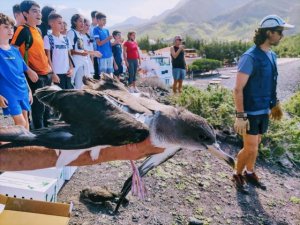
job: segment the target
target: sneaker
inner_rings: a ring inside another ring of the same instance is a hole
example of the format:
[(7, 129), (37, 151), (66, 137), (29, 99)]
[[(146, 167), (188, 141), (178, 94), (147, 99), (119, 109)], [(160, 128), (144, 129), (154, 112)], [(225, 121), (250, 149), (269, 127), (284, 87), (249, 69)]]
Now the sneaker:
[(250, 183), (255, 186), (262, 189), (262, 190), (266, 190), (267, 188), (265, 184), (261, 182), (257, 175), (254, 172), (250, 174), (245, 171), (244, 174), (244, 176), (247, 182)]
[(236, 187), (238, 191), (239, 191), (245, 194), (248, 194), (249, 192), (247, 183), (245, 182), (245, 178), (240, 174), (233, 174), (233, 175), (232, 179), (235, 184)]

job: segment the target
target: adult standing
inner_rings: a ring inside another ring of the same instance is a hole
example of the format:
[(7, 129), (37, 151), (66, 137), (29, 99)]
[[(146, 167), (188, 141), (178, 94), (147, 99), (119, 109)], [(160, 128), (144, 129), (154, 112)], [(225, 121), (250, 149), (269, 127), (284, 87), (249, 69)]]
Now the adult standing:
[(132, 31), (130, 31), (127, 36), (128, 40), (123, 44), (123, 52), (124, 60), (128, 70), (129, 76), (128, 82), (130, 90), (130, 92), (134, 92), (136, 93), (138, 92), (135, 81), (136, 81), (136, 77), (138, 66), (140, 66), (141, 62), (139, 51), (138, 43), (135, 41), (136, 37), (136, 32)]
[(254, 171), (259, 145), (261, 141), (261, 136), (268, 130), (269, 114), (271, 112), (271, 118), (280, 120), (282, 115), (276, 92), (278, 71), (277, 70), (276, 55), (271, 49), (272, 46), (278, 45), (283, 36), (283, 30), (294, 27), (288, 24), (281, 18), (275, 15), (269, 15), (261, 21), (259, 27), (255, 32), (254, 41), (255, 45), (246, 51), (240, 59), (238, 66), (238, 70), (234, 92), (236, 112), (236, 119), (234, 125), (236, 131), (243, 136), (244, 147), (237, 155), (237, 166), (236, 171), (233, 176), (233, 180), (237, 188), (243, 192), (248, 192), (247, 183), (251, 183), (260, 188), (265, 189), (267, 188), (259, 179)]
[(186, 64), (184, 54), (184, 47), (182, 44), (182, 40), (181, 36), (177, 35), (174, 39), (174, 45), (170, 47), (172, 62), (172, 66), (173, 80), (174, 78), (173, 85), (173, 93), (177, 93), (177, 92), (181, 93), (182, 91), (182, 87), (183, 81), (186, 75)]

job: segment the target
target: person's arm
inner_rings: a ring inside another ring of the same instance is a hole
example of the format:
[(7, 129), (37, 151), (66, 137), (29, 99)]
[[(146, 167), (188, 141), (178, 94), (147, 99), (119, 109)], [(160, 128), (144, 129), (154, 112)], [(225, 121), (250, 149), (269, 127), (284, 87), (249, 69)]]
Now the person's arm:
[(249, 75), (241, 72), (238, 72), (237, 74), (235, 87), (234, 89), (234, 93), (235, 107), (237, 112), (244, 112), (243, 94), (243, 90), (245, 86), (246, 85), (249, 78)]
[(31, 89), (26, 79), (25, 78), (28, 90), (29, 98), (29, 102), (32, 106), (33, 102), (33, 97)]
[(170, 48), (172, 57), (176, 59), (180, 53), (180, 52), (184, 50), (182, 49), (184, 48), (180, 47), (179, 48), (176, 53), (175, 50), (173, 46)]
[(113, 65), (115, 70), (118, 70), (118, 66), (115, 60), (115, 58), (113, 58)]
[(58, 76), (54, 71), (53, 68), (54, 70), (53, 63), (51, 57), (51, 51), (47, 49), (45, 49), (47, 57), (48, 57), (48, 62), (52, 71), (52, 76), (51, 74), (52, 80), (54, 83), (60, 83), (60, 80)]
[(138, 45), (137, 47), (138, 57), (138, 64), (140, 67), (141, 63), (141, 59)]
[(71, 53), (69, 49), (68, 52), (69, 64), (69, 68), (67, 72), (67, 76), (70, 77), (73, 75), (73, 68), (74, 70), (73, 64), (71, 60)]
[(126, 42), (123, 46), (123, 56), (125, 64), (128, 69), (129, 66), (127, 56), (127, 49)]

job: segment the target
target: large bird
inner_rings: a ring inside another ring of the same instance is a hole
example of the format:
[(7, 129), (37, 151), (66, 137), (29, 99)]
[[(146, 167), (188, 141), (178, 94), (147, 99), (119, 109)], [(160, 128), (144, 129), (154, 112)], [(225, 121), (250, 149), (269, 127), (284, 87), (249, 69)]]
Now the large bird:
[(194, 114), (185, 109), (161, 104), (145, 95), (131, 95), (123, 84), (107, 75), (102, 74), (104, 78), (100, 81), (84, 78), (85, 90), (60, 90), (55, 86), (38, 89), (35, 95), (42, 102), (60, 113), (60, 118), (66, 123), (56, 125), (31, 132), (21, 129), (14, 130), (13, 132), (0, 130), (0, 141), (10, 142), (0, 148), (6, 148), (30, 146), (42, 146), (57, 150), (59, 156), (56, 165), (61, 166), (67, 165), (76, 159), (85, 151), (89, 151), (91, 159), (98, 159), (101, 149), (110, 146), (118, 146), (130, 143), (137, 143), (149, 138), (153, 146), (165, 149), (164, 152), (147, 159), (138, 170), (133, 164), (134, 171), (133, 177), (138, 176), (134, 180), (125, 182), (120, 201), (125, 198), (130, 188), (142, 189), (139, 175), (144, 176), (148, 171), (162, 163), (174, 155), (182, 148), (189, 150), (207, 149), (220, 158), (225, 160), (230, 166), (234, 167), (234, 159), (220, 149), (216, 141), (216, 136), (213, 129), (204, 118)]

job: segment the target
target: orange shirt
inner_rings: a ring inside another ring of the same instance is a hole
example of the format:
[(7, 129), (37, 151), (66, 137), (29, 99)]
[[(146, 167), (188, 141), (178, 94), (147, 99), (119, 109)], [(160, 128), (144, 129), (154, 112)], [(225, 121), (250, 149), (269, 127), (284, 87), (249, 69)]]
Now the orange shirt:
[[(33, 41), (31, 46), (28, 51), (28, 66), (33, 70), (39, 75), (47, 75), (50, 71), (50, 67), (48, 63), (48, 59), (45, 52), (43, 40), (38, 28), (28, 26), (30, 30), (32, 37)], [(23, 28), (23, 26), (19, 26), (16, 31), (11, 42), (12, 45), (18, 46), (21, 53), (24, 58), (25, 50), (25, 44), (26, 36), (25, 32), (22, 32)]]

